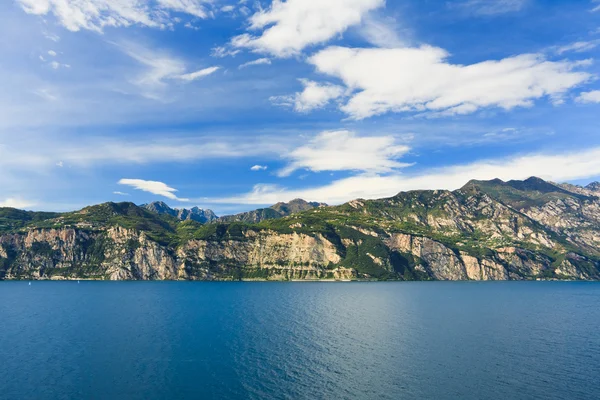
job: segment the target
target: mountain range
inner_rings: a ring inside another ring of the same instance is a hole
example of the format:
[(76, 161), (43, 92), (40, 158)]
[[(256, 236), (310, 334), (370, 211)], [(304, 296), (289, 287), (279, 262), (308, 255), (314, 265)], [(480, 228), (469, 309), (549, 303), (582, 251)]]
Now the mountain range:
[(217, 280), (524, 280), (545, 279), (600, 280), (600, 183), (593, 183), (587, 186), (554, 183), (533, 177), (523, 181), (471, 181), (456, 191), (436, 190), (402, 192), (391, 198), (372, 200), (357, 199), (337, 207), (297, 200), (233, 216), (217, 217), (212, 211), (195, 208), (188, 210), (173, 209), (160, 202), (138, 206), (132, 203), (105, 203), (66, 213), (32, 212), (0, 207), (0, 279)]
[(162, 201), (157, 201), (147, 204), (140, 205), (149, 211), (159, 214), (165, 215), (169, 215), (176, 218), (181, 221), (191, 220), (202, 223), (207, 223), (219, 219), (213, 211), (208, 209), (206, 210), (195, 207), (190, 208), (192, 209), (182, 209), (172, 208)]
[(324, 203), (308, 202), (302, 199), (295, 199), (287, 203), (281, 202), (267, 208), (263, 208), (233, 215), (219, 217), (210, 209), (205, 210), (195, 207), (188, 209), (184, 209), (170, 208), (166, 203), (158, 201), (142, 205), (142, 207), (152, 212), (163, 215), (170, 215), (182, 221), (191, 220), (203, 223), (229, 223), (234, 222), (257, 223), (266, 220), (279, 218), (318, 207), (328, 206)]

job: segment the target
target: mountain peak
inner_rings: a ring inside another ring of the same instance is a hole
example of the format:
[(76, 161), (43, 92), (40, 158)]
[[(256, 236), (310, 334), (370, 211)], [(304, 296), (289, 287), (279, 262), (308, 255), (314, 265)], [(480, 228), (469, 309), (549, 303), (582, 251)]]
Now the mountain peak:
[(212, 210), (204, 210), (198, 207), (193, 207), (190, 209), (182, 209), (172, 208), (162, 201), (156, 201), (151, 203), (140, 206), (149, 211), (159, 214), (164, 214), (172, 216), (180, 220), (191, 220), (202, 223), (210, 222), (218, 218), (217, 217)]
[(600, 190), (600, 182), (596, 181), (595, 182), (591, 182), (591, 183), (585, 186), (585, 189), (596, 192), (599, 192)]
[(234, 215), (226, 216), (219, 218), (217, 222), (227, 223), (236, 222), (257, 223), (265, 220), (276, 219), (316, 208), (323, 206), (328, 206), (325, 203), (309, 202), (303, 199), (298, 198), (287, 202), (279, 202), (267, 208), (259, 209)]

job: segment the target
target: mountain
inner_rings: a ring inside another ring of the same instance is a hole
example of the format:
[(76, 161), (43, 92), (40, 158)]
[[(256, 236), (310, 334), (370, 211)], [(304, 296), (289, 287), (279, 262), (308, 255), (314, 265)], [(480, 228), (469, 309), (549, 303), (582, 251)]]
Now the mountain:
[(195, 207), (188, 209), (174, 209), (170, 207), (165, 203), (160, 201), (142, 205), (141, 207), (158, 214), (163, 214), (172, 216), (182, 221), (191, 220), (203, 223), (212, 222), (218, 218), (213, 211), (208, 209), (206, 210)]
[(564, 183), (558, 184), (554, 183), (554, 185), (558, 186), (568, 191), (575, 193), (591, 196), (600, 196), (600, 182), (593, 182), (585, 186), (583, 186)]
[(456, 191), (435, 190), (402, 192), (390, 198), (375, 200), (354, 200), (342, 205), (324, 207), (319, 204), (300, 201), (278, 204), (264, 210), (265, 219), (259, 214), (232, 220), (219, 220), (206, 224), (174, 215), (160, 205), (139, 207), (132, 203), (104, 203), (68, 213), (33, 213), (0, 207), (0, 279), (233, 280), (246, 279), (288, 280), (292, 279), (391, 280), (514, 280), (557, 279), (600, 280), (600, 199), (592, 184), (591, 188), (547, 182), (536, 177), (522, 181), (471, 181)]
[(591, 192), (600, 193), (600, 182), (593, 182), (584, 187)]
[(308, 202), (302, 199), (295, 199), (287, 203), (281, 202), (267, 208), (259, 209), (234, 215), (220, 217), (214, 222), (221, 223), (241, 222), (248, 223), (258, 223), (265, 220), (281, 218), (286, 216), (320, 207), (328, 206), (324, 203)]

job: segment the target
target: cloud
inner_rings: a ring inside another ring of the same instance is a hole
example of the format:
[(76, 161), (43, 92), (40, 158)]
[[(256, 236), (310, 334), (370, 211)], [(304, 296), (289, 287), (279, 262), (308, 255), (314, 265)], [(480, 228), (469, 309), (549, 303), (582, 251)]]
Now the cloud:
[(581, 103), (600, 103), (600, 90), (596, 90), (594, 91), (586, 92), (582, 92), (575, 100)]
[(160, 51), (153, 50), (131, 43), (124, 43), (120, 44), (116, 44), (120, 50), (133, 59), (146, 67), (146, 69), (130, 82), (142, 88), (144, 97), (159, 99), (160, 97), (157, 92), (166, 87), (169, 81), (178, 80), (178, 81), (189, 82), (205, 77), (217, 71), (221, 68), (217, 66), (208, 67), (194, 72), (186, 72), (187, 68), (184, 60), (178, 58)]
[(167, 54), (151, 50), (132, 43), (126, 43), (122, 44), (117, 44), (118, 48), (122, 50), (127, 55), (148, 68), (131, 82), (140, 86), (150, 87), (165, 86), (165, 80), (175, 78), (185, 74), (186, 67), (183, 61)]
[(50, 67), (56, 70), (60, 68), (70, 68), (70, 65), (68, 64), (63, 64), (56, 61), (53, 61), (49, 63)]
[(71, 31), (78, 31), (82, 29), (100, 32), (106, 27), (126, 27), (134, 25), (163, 29), (172, 25), (178, 21), (170, 14), (175, 13), (183, 13), (193, 17), (202, 18), (208, 18), (206, 6), (211, 1), (205, 0), (158, 0), (150, 2), (143, 0), (121, 0), (117, 1), (95, 0), (80, 0), (76, 1), (60, 0), (16, 0), (26, 13), (43, 16), (51, 14), (55, 16), (59, 23)]
[(238, 68), (241, 69), (251, 66), (260, 65), (269, 65), (271, 64), (271, 60), (268, 58), (260, 58), (255, 60), (241, 64)]
[(113, 194), (123, 196), (129, 196), (129, 194), (124, 192), (118, 191), (114, 191)]
[(60, 36), (53, 34), (45, 32), (44, 31), (44, 36), (45, 38), (54, 42), (59, 42), (60, 40)]
[(361, 34), (368, 42), (377, 47), (384, 48), (392, 48), (401, 47), (406, 45), (405, 41), (401, 38), (397, 30), (399, 23), (393, 17), (375, 17), (371, 15), (367, 15), (359, 29)]
[(267, 170), (268, 167), (267, 166), (259, 165), (255, 165), (250, 168), (252, 171), (256, 171)]
[(231, 12), (235, 10), (235, 6), (229, 5), (225, 6), (224, 6), (219, 9), (223, 12)]
[(212, 74), (220, 69), (220, 67), (216, 66), (212, 66), (214, 67), (210, 67), (199, 70), (195, 72), (184, 74), (176, 77), (185, 81), (192, 81)]
[(46, 100), (53, 101), (59, 100), (57, 95), (52, 93), (51, 90), (44, 88), (36, 90), (35, 89), (32, 93)]
[(258, 37), (247, 33), (234, 37), (230, 43), (233, 47), (250, 49), (260, 53), (266, 53), (278, 57), (288, 57), (300, 54), (303, 49), (311, 45), (323, 43), (342, 33), (350, 26), (360, 24), (361, 20), (366, 13), (385, 5), (385, 0), (289, 0), (285, 2), (278, 0), (274, 0), (270, 8), (266, 10), (261, 10), (251, 16), (249, 29), (253, 31), (262, 31)]
[(299, 80), (304, 86), (304, 90), (293, 95), (279, 96), (272, 96), (270, 99), (274, 104), (288, 107), (292, 107), (299, 112), (307, 112), (324, 107), (332, 100), (339, 98), (344, 94), (346, 88), (328, 83), (320, 83), (304, 79)]
[(222, 58), (230, 56), (234, 57), (236, 55), (242, 51), (240, 50), (233, 50), (226, 46), (220, 46), (213, 48), (211, 51), (211, 56), (217, 58)]
[(459, 8), (471, 14), (482, 16), (490, 16), (520, 11), (527, 4), (529, 0), (468, 0), (456, 3), (448, 3), (451, 8)]
[(556, 48), (556, 52), (559, 56), (567, 52), (583, 52), (591, 50), (595, 48), (600, 44), (600, 40), (594, 40), (592, 41), (581, 41), (572, 43), (568, 45), (563, 46)]
[(356, 198), (372, 199), (390, 197), (401, 191), (445, 189), (450, 190), (458, 189), (472, 179), (484, 180), (498, 178), (505, 180), (516, 179), (525, 179), (533, 175), (557, 182), (589, 178), (600, 175), (600, 147), (587, 150), (560, 154), (534, 154), (497, 159), (476, 161), (472, 163), (429, 169), (409, 175), (398, 174), (384, 175), (360, 175), (338, 180), (324, 186), (302, 189), (288, 189), (273, 185), (256, 185), (251, 192), (227, 198), (205, 200), (206, 202), (216, 204), (253, 204), (262, 205), (302, 198), (312, 201), (321, 201), (331, 204), (339, 204)]
[(50, 49), (47, 53), (51, 56), (55, 57), (56, 55), (57, 57), (57, 53), (55, 51), (51, 50)]
[[(131, 139), (103, 138), (83, 139), (78, 136), (59, 137), (58, 135), (34, 137), (24, 134), (22, 138), (14, 138), (10, 143), (0, 144), (0, 168), (5, 174), (8, 170), (17, 171), (44, 171), (55, 167), (58, 162), (81, 169), (102, 165), (141, 165), (171, 163), (184, 163), (202, 160), (260, 157), (277, 157), (290, 149), (289, 139), (270, 136), (250, 138), (205, 136), (161, 138), (156, 136), (135, 140)], [(163, 135), (171, 136), (170, 132)]]
[(397, 159), (409, 151), (409, 147), (396, 144), (396, 139), (392, 136), (368, 136), (360, 137), (351, 131), (341, 130), (323, 132), (315, 137), (306, 144), (295, 149), (283, 157), (289, 160), (289, 164), (277, 173), (281, 177), (288, 176), (293, 172), (299, 169), (307, 169), (315, 172), (328, 171), (357, 171), (369, 173), (386, 173), (408, 165), (397, 161)]
[(532, 106), (534, 100), (547, 96), (558, 98), (571, 89), (591, 79), (591, 74), (574, 70), (590, 62), (548, 61), (540, 54), (524, 54), (495, 61), (486, 61), (469, 65), (452, 64), (447, 61), (449, 55), (444, 49), (428, 46), (416, 48), (373, 49), (337, 47), (328, 47), (308, 59), (319, 72), (341, 79), (353, 93), (349, 101), (340, 108), (352, 118), (361, 119), (389, 112), (435, 112), (450, 115), (472, 113), (484, 107), (499, 107), (507, 110), (517, 107)]
[(37, 203), (17, 198), (7, 198), (7, 199), (0, 201), (0, 207), (8, 207), (12, 208), (23, 209), (31, 207), (35, 205)]
[(189, 199), (181, 198), (177, 197), (174, 193), (178, 191), (162, 182), (156, 181), (152, 181), (137, 179), (121, 179), (117, 184), (126, 185), (132, 187), (135, 189), (140, 190), (168, 198), (174, 200), (185, 202), (189, 201)]

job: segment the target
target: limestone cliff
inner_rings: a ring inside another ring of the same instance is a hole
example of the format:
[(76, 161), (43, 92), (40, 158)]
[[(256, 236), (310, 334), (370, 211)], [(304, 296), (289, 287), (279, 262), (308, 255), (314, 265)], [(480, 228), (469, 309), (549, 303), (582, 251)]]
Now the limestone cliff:
[(356, 200), (337, 207), (315, 206), (305, 211), (289, 210), (292, 214), (255, 223), (237, 222), (206, 224), (144, 209), (131, 203), (106, 203), (70, 213), (34, 213), (10, 209), (0, 209), (0, 279), (94, 279), (127, 280), (312, 280), (318, 279), (481, 280), (570, 279), (595, 280), (600, 278), (600, 205), (596, 189), (558, 185), (533, 178), (525, 181), (473, 181), (457, 191), (415, 191), (380, 200)]

